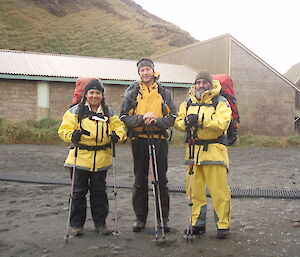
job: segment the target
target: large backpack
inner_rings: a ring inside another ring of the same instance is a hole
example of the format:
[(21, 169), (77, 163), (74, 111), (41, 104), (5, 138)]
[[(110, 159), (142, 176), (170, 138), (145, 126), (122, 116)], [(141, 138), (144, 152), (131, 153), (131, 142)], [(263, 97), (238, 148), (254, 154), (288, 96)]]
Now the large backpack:
[(228, 145), (230, 145), (234, 144), (237, 139), (238, 135), (238, 123), (240, 123), (240, 119), (238, 111), (237, 106), (234, 90), (233, 86), (233, 82), (229, 75), (225, 74), (214, 74), (216, 75), (212, 75), (213, 80), (218, 80), (220, 83), (222, 88), (220, 92), (220, 95), (224, 96), (226, 98), (230, 105), (232, 112), (232, 116), (231, 121), (229, 127), (227, 131), (228, 141)]
[[(222, 89), (221, 87), (220, 95), (226, 98), (230, 105), (232, 111), (232, 115), (229, 127), (227, 131), (227, 140), (226, 145), (232, 145), (236, 142), (238, 135), (238, 124), (240, 121), (239, 115), (237, 107), (236, 100), (233, 87), (233, 82), (229, 75), (225, 74), (214, 74), (216, 75), (212, 75), (213, 80), (217, 80), (220, 82)], [(209, 106), (213, 106), (215, 109), (219, 102), (219, 95), (218, 95), (212, 98), (212, 104), (201, 104), (200, 105)], [(199, 105), (199, 104), (193, 104), (190, 98), (187, 102), (187, 109), (192, 105)]]
[(83, 96), (85, 88), (90, 81), (92, 80), (96, 80), (96, 78), (87, 78), (79, 77), (76, 81), (76, 83), (75, 88), (73, 94), (72, 105), (78, 104)]

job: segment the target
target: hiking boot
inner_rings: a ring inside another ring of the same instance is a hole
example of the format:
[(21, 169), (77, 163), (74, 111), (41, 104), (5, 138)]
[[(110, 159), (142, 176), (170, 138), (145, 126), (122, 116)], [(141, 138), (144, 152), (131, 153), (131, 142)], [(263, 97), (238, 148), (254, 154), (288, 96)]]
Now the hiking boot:
[(300, 222), (294, 222), (293, 225), (293, 227), (300, 227)]
[(101, 225), (99, 226), (95, 226), (95, 231), (102, 235), (112, 235), (113, 231), (114, 230), (112, 230), (106, 227), (108, 226), (104, 225)]
[(225, 239), (229, 236), (230, 232), (229, 229), (218, 229), (217, 232), (217, 239)]
[(166, 222), (163, 222), (163, 227), (164, 225), (163, 229), (164, 227), (164, 232), (169, 233), (170, 231), (170, 227), (168, 226), (168, 222), (164, 221)]
[[(169, 228), (168, 223), (169, 222), (165, 221), (163, 223), (164, 232), (167, 233), (171, 232), (170, 231), (170, 226)], [(161, 230), (161, 225), (160, 228)]]
[(204, 234), (206, 230), (205, 226), (201, 227), (199, 227), (193, 226), (193, 234), (196, 235)]
[[(200, 227), (193, 226), (193, 235), (199, 235), (204, 234), (206, 230), (205, 227), (206, 226)], [(187, 229), (185, 229), (184, 234), (187, 235), (188, 233), (187, 234)]]
[(133, 226), (133, 232), (140, 232), (143, 228), (144, 230), (145, 224), (145, 223), (141, 221), (137, 220), (137, 222), (136, 220)]
[(74, 236), (81, 236), (83, 233), (83, 228), (81, 227), (73, 228), (72, 226), (70, 229), (70, 234)]

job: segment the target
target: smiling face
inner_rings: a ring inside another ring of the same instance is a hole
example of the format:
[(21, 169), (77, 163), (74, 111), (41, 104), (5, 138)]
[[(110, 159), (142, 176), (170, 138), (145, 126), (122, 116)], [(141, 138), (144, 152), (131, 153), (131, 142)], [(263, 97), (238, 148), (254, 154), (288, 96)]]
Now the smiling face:
[(195, 90), (201, 93), (201, 94), (206, 91), (209, 90), (211, 85), (210, 82), (204, 79), (198, 79), (195, 83)]
[(154, 83), (154, 72), (150, 67), (146, 66), (139, 68), (139, 74), (142, 81), (145, 85), (150, 86)]
[(103, 95), (101, 91), (96, 89), (90, 89), (86, 94), (87, 101), (91, 107), (92, 108), (98, 108), (100, 105), (103, 98)]
[(211, 87), (211, 83), (208, 81), (204, 79), (198, 79), (195, 83), (195, 97), (199, 100), (200, 100), (204, 92), (210, 89)]

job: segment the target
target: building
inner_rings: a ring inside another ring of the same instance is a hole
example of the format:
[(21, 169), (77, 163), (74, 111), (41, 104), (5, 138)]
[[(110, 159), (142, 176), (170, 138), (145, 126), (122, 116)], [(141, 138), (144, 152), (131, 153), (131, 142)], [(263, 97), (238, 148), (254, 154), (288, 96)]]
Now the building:
[(153, 60), (176, 64), (182, 64), (197, 70), (206, 70), (213, 74), (229, 74), (233, 80), (237, 103), (241, 121), (240, 126), (240, 134), (250, 134), (274, 136), (289, 136), (295, 134), (294, 124), (295, 110), (295, 91), (299, 91), (292, 82), (269, 65), (228, 33), (208, 40), (199, 42), (158, 56), (153, 56)]
[(295, 99), (295, 127), (298, 132), (299, 133), (300, 133), (300, 63), (298, 63), (294, 65), (284, 74), (291, 82), (293, 82), (295, 85), (299, 90), (297, 92), (296, 90)]
[[(195, 76), (199, 70), (207, 70), (213, 74), (229, 74), (233, 80), (240, 118), (240, 134), (250, 134), (274, 136), (289, 136), (295, 134), (295, 121), (299, 122), (300, 113), (299, 102), (299, 75), (295, 80), (284, 76), (269, 65), (241, 43), (230, 35), (226, 34), (211, 39), (193, 44), (152, 58), (155, 62), (155, 69), (161, 73), (160, 80), (164, 86), (168, 87), (172, 94), (177, 108), (182, 101), (186, 99), (188, 88), (193, 84)], [(12, 120), (39, 119), (47, 117), (59, 120), (70, 104), (77, 77), (96, 77), (103, 80), (105, 87), (105, 96), (115, 112), (119, 114), (120, 106), (125, 88), (133, 81), (139, 79), (136, 67), (136, 61), (130, 60), (37, 53), (6, 50), (0, 50), (0, 87), (1, 93), (0, 118), (7, 118)], [(294, 96), (297, 91), (298, 98)]]
[[(36, 120), (43, 118), (61, 119), (63, 114), (71, 104), (75, 82), (78, 77), (95, 77), (103, 80), (105, 88), (105, 96), (109, 105), (113, 107), (115, 113), (119, 114), (124, 91), (128, 85), (135, 80), (139, 79), (136, 66), (136, 61), (128, 60), (75, 56), (39, 53), (5, 50), (0, 50), (0, 99), (1, 103), (0, 108), (0, 118), (6, 118), (14, 121), (31, 119)], [(158, 62), (155, 65), (156, 70), (161, 73), (160, 80), (164, 86), (168, 87), (174, 98), (175, 104), (179, 105), (186, 96), (187, 89), (193, 84), (193, 80), (196, 74), (195, 71), (183, 65), (162, 63)]]

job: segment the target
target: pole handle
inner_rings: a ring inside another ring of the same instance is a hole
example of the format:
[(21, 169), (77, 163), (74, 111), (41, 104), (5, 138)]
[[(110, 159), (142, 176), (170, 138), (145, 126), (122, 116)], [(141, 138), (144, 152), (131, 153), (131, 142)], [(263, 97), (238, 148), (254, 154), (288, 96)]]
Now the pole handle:
[(114, 158), (116, 155), (115, 147), (115, 143), (112, 143), (112, 152)]
[[(116, 155), (115, 147), (115, 143), (113, 141), (112, 144), (112, 154), (114, 158)], [(116, 135), (116, 132), (114, 131), (112, 131), (112, 135)]]

